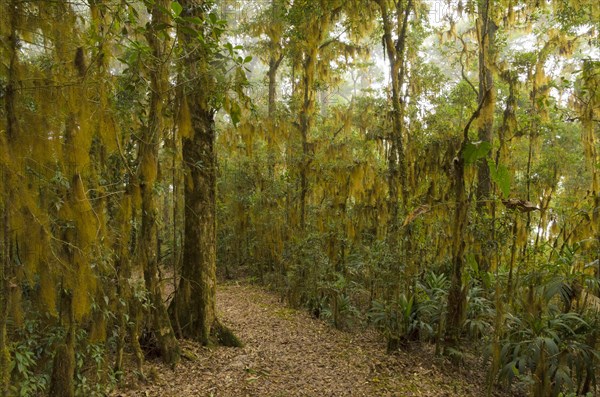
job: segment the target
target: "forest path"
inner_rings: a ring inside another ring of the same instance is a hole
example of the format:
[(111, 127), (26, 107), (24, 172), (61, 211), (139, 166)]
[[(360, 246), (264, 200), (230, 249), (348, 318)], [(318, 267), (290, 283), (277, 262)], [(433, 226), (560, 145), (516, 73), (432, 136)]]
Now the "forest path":
[(460, 369), (440, 363), (432, 364), (433, 355), (429, 347), (395, 355), (386, 355), (384, 342), (373, 332), (345, 332), (334, 329), (325, 322), (312, 318), (308, 313), (287, 308), (275, 296), (255, 286), (230, 284), (219, 286), (217, 297), (219, 317), (223, 323), (230, 327), (245, 344), (244, 348), (206, 348), (190, 342), (183, 342), (185, 356), (174, 372), (157, 362), (149, 362), (146, 372), (153, 379), (151, 383), (135, 390), (122, 391), (116, 396), (207, 396), (230, 397), (257, 396), (429, 396), (433, 397), (452, 396), (486, 396), (480, 374), (485, 373), (481, 368)]

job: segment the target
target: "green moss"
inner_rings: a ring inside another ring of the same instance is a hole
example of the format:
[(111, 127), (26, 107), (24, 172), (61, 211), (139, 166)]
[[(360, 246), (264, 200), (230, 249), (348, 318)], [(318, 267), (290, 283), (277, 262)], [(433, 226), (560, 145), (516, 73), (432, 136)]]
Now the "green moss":
[(57, 346), (54, 362), (50, 386), (49, 396), (53, 396), (74, 397), (74, 375), (75, 365), (74, 352), (72, 343), (64, 343)]

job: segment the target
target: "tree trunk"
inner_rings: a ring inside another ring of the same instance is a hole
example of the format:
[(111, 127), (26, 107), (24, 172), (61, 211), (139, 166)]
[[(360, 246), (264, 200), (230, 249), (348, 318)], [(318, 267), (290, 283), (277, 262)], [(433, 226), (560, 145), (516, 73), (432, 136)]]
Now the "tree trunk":
[(377, 0), (382, 15), (384, 32), (383, 40), (390, 67), (392, 102), (392, 115), (393, 127), (390, 133), (388, 157), (388, 182), (389, 196), (388, 200), (389, 214), (387, 237), (388, 243), (394, 247), (398, 246), (399, 212), (399, 205), (398, 201), (399, 187), (404, 204), (408, 198), (407, 185), (407, 175), (403, 134), (404, 130), (404, 104), (401, 97), (401, 92), (404, 81), (405, 70), (404, 65), (406, 36), (409, 16), (412, 8), (412, 0), (409, 0), (405, 8), (402, 8), (402, 2), (398, 2), (397, 8), (398, 30), (398, 40), (393, 40), (393, 28), (387, 2), (383, 0)]
[[(277, 57), (272, 53), (269, 60), (268, 81), (269, 79), (268, 96), (268, 114), (270, 118), (274, 116), (276, 109), (277, 87), (277, 72), (283, 58), (283, 54), (281, 54)], [(276, 46), (273, 43), (272, 46)]]
[(74, 387), (75, 365), (75, 323), (73, 309), (73, 298), (70, 291), (63, 291), (62, 294), (61, 304), (62, 308), (61, 313), (61, 320), (66, 319), (68, 325), (66, 337), (64, 342), (58, 345), (54, 358), (49, 390), (49, 396), (74, 397), (75, 393)]
[[(478, 137), (480, 141), (485, 142), (492, 143), (493, 139), (493, 128), (495, 107), (496, 103), (495, 98), (493, 75), (490, 66), (493, 61), (493, 48), (494, 44), (496, 27), (490, 15), (492, 4), (490, 0), (482, 0), (479, 5), (478, 14), (479, 68), (479, 81), (478, 102), (482, 102), (486, 91), (490, 93), (482, 106), (480, 126), (478, 130)], [(491, 189), (490, 169), (487, 162), (488, 156), (478, 162), (478, 178), (477, 193), (478, 203), (477, 207), (481, 211), (487, 207), (486, 204), (490, 197)]]
[(462, 274), (464, 266), (465, 238), (465, 232), (467, 224), (468, 205), (466, 193), (465, 178), (465, 165), (462, 156), (463, 149), (461, 147), (458, 158), (454, 165), (455, 179), (454, 185), (455, 195), (455, 209), (453, 229), (452, 254), (452, 270), (450, 279), (451, 283), (448, 298), (446, 324), (445, 345), (451, 347), (456, 346), (459, 340), (466, 307), (466, 296), (465, 289), (462, 282)]
[[(478, 7), (478, 20), (477, 24), (479, 52), (479, 79), (478, 102), (482, 102), (486, 92), (490, 92), (482, 107), (480, 125), (478, 131), (478, 139), (482, 142), (493, 143), (493, 133), (494, 115), (496, 103), (496, 95), (494, 89), (494, 78), (490, 67), (494, 60), (494, 46), (496, 26), (491, 17), (493, 3), (489, 0), (481, 0)], [(491, 206), (489, 203), (492, 190), (491, 176), (488, 161), (491, 155), (491, 150), (487, 156), (479, 160), (477, 172), (478, 183), (477, 188), (477, 208), (483, 227), (483, 238), (477, 242), (478, 248), (474, 250), (480, 271), (485, 272), (489, 270), (491, 266), (493, 223), (489, 218)]]
[(214, 124), (210, 113), (200, 111), (194, 103), (192, 113), (194, 136), (183, 141), (183, 158), (187, 165), (184, 188), (185, 200), (185, 226), (182, 271), (176, 299), (177, 316), (183, 336), (198, 340), (204, 344), (212, 343), (213, 329), (217, 322), (215, 307), (216, 279), (216, 247), (215, 204), (216, 172), (214, 145)]
[[(184, 59), (183, 72), (189, 85), (184, 87), (183, 91), (190, 109), (191, 121), (191, 136), (183, 137), (183, 159), (185, 166), (184, 196), (185, 200), (184, 242), (181, 275), (171, 311), (177, 318), (183, 335), (207, 345), (216, 343), (231, 346), (237, 346), (241, 344), (233, 334), (218, 321), (215, 308), (216, 288), (216, 163), (214, 115), (215, 110), (211, 107), (209, 93), (215, 89), (214, 84), (209, 72), (209, 48), (205, 45), (201, 45), (184, 29), (178, 33), (185, 54)], [(184, 16), (204, 19), (203, 8), (204, 2), (187, 0), (182, 2)]]
[(468, 220), (469, 201), (466, 193), (464, 152), (469, 142), (469, 130), (473, 121), (478, 118), (489, 94), (489, 89), (484, 95), (477, 108), (467, 123), (463, 131), (463, 139), (458, 153), (453, 162), (455, 205), (454, 222), (453, 226), (451, 283), (448, 298), (447, 307), (445, 341), (445, 346), (453, 347), (458, 344), (465, 315), (466, 307), (466, 287), (462, 282), (462, 274), (464, 267), (464, 256), (466, 245), (465, 236)]
[[(274, 182), (275, 174), (275, 154), (274, 141), (273, 137), (277, 128), (276, 120), (277, 100), (277, 72), (284, 58), (283, 48), (280, 42), (281, 38), (274, 35), (270, 36), (269, 47), (269, 59), (268, 64), (269, 68), (267, 73), (268, 81), (268, 122), (269, 128), (265, 129), (268, 154), (268, 170), (269, 180), (271, 184)], [(271, 0), (272, 15), (271, 24), (281, 24), (280, 18), (284, 17), (281, 12), (282, 6), (279, 0)]]
[[(10, 294), (9, 271), (10, 267), (9, 228), (8, 218), (9, 204), (8, 193), (6, 188), (6, 183), (5, 185), (2, 203), (0, 207), (2, 211), (3, 225), (0, 236), (0, 396), (4, 397), (8, 396), (10, 381), (10, 373), (9, 369), (10, 355), (8, 348), (7, 325), (10, 302)], [(3, 184), (7, 182), (7, 173), (4, 169), (2, 174), (3, 180)]]
[(163, 0), (159, 0), (152, 9), (152, 22), (146, 36), (153, 55), (153, 63), (150, 68), (150, 80), (151, 88), (148, 121), (139, 144), (138, 167), (138, 173), (142, 203), (142, 219), (139, 240), (139, 259), (142, 264), (146, 288), (149, 294), (152, 305), (151, 314), (152, 331), (155, 332), (162, 358), (168, 365), (175, 366), (179, 359), (180, 351), (162, 296), (158, 275), (157, 230), (157, 204), (154, 191), (158, 170), (158, 153), (162, 130), (163, 97), (166, 91), (168, 80), (168, 71), (165, 64), (164, 55), (164, 43), (157, 35), (157, 26), (166, 23), (165, 9), (169, 9), (169, 3)]
[[(306, 224), (306, 204), (308, 189), (308, 175), (311, 159), (311, 154), (309, 148), (308, 135), (311, 129), (314, 110), (315, 100), (314, 84), (316, 63), (317, 61), (319, 40), (315, 40), (313, 47), (309, 49), (305, 55), (305, 60), (303, 63), (303, 100), (300, 112), (300, 130), (302, 142), (302, 155), (300, 163), (300, 229), (304, 231)], [(328, 21), (326, 18), (319, 32), (321, 32), (328, 27)]]
[[(597, 117), (596, 112), (600, 105), (600, 62), (590, 60), (586, 60), (583, 65), (582, 82), (583, 87), (587, 87), (588, 91), (584, 97), (586, 99), (580, 101), (580, 111), (583, 130), (582, 139), (584, 146), (584, 153), (586, 161), (586, 165), (591, 171), (591, 192), (593, 207), (591, 218), (592, 229), (595, 233), (596, 245), (600, 247), (600, 169), (597, 164), (600, 164), (600, 153), (598, 150), (598, 138), (595, 134)], [(598, 267), (596, 275), (600, 281), (600, 249), (597, 249), (595, 255), (598, 262)]]
[[(9, 342), (7, 332), (7, 326), (11, 292), (9, 278), (11, 274), (10, 229), (9, 223), (10, 197), (9, 165), (7, 161), (0, 164), (0, 169), (2, 180), (2, 201), (0, 205), (3, 224), (0, 233), (0, 395), (4, 397), (8, 395), (10, 382), (10, 373), (9, 369), (10, 355), (8, 348)], [(16, 31), (17, 9), (14, 0), (5, 6), (3, 5), (1, 11), (6, 11), (10, 19), (9, 32), (0, 32), (0, 34), (8, 36), (8, 52), (9, 60), (7, 82), (5, 89), (4, 99), (6, 119), (6, 130), (0, 138), (0, 144), (6, 149), (16, 133), (17, 125), (15, 110), (15, 94), (17, 54), (16, 50), (17, 42)]]

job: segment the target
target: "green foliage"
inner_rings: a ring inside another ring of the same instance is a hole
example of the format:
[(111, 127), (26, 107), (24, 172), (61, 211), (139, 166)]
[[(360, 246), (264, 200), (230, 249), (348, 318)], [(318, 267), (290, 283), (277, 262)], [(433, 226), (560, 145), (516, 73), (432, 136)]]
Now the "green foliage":
[[(497, 36), (484, 57), (479, 3), (470, 1), (459, 20), (430, 25), (430, 16), (419, 3), (410, 11), (403, 52), (398, 60), (399, 99), (392, 101), (388, 67), (381, 69), (382, 16), (376, 2), (344, 1), (242, 2), (243, 24), (219, 15), (220, 2), (148, 1), (74, 3), (7, 0), (1, 3), (0, 156), (2, 222), (0, 260), (3, 294), (12, 302), (0, 328), (6, 329), (11, 361), (10, 393), (21, 396), (47, 393), (55, 349), (64, 342), (67, 325), (76, 317), (75, 385), (78, 396), (105, 395), (119, 377), (109, 368), (115, 353), (140, 349), (135, 333), (161, 304), (141, 280), (146, 261), (134, 261), (142, 249), (156, 250), (157, 273), (178, 275), (183, 237), (183, 187), (187, 177), (181, 142), (193, 133), (215, 132), (218, 159), (217, 202), (217, 254), (221, 273), (226, 277), (249, 276), (278, 291), (290, 303), (345, 329), (369, 322), (381, 330), (391, 350), (418, 340), (441, 343), (448, 311), (449, 279), (461, 280), (466, 304), (458, 339), (491, 344), (493, 379), (524, 381), (533, 395), (546, 396), (592, 393), (597, 373), (599, 231), (598, 60), (584, 59), (598, 41), (598, 7), (595, 1), (489, 2)], [(462, 178), (454, 165), (468, 117), (475, 111), (482, 84), (477, 79), (482, 65), (492, 71), (494, 104), (474, 119), (462, 158), (466, 165)], [(480, 201), (477, 171), (486, 159), (494, 189)], [(216, 132), (204, 125), (192, 132), (192, 111), (200, 109), (216, 119)], [(493, 118), (491, 142), (480, 141), (474, 131)], [(402, 26), (402, 1), (387, 16), (394, 27)], [(145, 247), (143, 216), (152, 218), (151, 247)], [(57, 298), (62, 292), (75, 297), (73, 314)], [(216, 330), (223, 344), (239, 344), (227, 330)], [(138, 172), (150, 170), (156, 182), (148, 189)], [(458, 180), (464, 182), (464, 199), (454, 201)], [(150, 193), (151, 208), (141, 208), (143, 192)], [(153, 151), (146, 163), (140, 164), (145, 144)], [(457, 222), (456, 209), (466, 208), (463, 222)], [(460, 345), (446, 351), (463, 358)], [(199, 170), (207, 169), (201, 161), (190, 161)], [(199, 98), (198, 104), (187, 103), (183, 98)]]
[(179, 2), (175, 1), (174, 0), (171, 4), (171, 8), (173, 12), (175, 17), (179, 17), (179, 16), (183, 10), (183, 8)]
[(316, 308), (320, 312), (320, 316), (332, 322), (337, 328), (350, 328), (356, 323), (361, 321), (361, 314), (358, 308), (354, 306), (351, 296), (356, 292), (353, 290), (354, 284), (343, 273), (333, 273), (330, 280), (326, 280), (321, 282), (318, 289), (321, 297), (313, 308), (313, 313)]
[(319, 291), (318, 287), (322, 278), (326, 273), (324, 270), (330, 267), (329, 260), (321, 248), (319, 235), (313, 234), (302, 240), (299, 240), (289, 246), (287, 251), (284, 254), (284, 258), (290, 258), (286, 261), (290, 264), (287, 269), (287, 290), (286, 294), (291, 305), (295, 307), (300, 307), (304, 306), (314, 309), (319, 299)]
[(409, 340), (414, 340), (415, 336), (422, 330), (430, 331), (430, 327), (419, 320), (419, 303), (415, 304), (414, 296), (408, 297), (401, 293), (397, 298), (390, 302), (386, 302), (374, 301), (372, 308), (369, 312), (370, 321), (382, 332), (388, 342), (388, 351), (392, 351), (402, 346), (406, 346)]
[(486, 297), (486, 291), (481, 287), (477, 285), (473, 285), (469, 289), (467, 297), (467, 311), (465, 325), (464, 325), (469, 336), (475, 340), (484, 339), (484, 340), (493, 332), (493, 322), (495, 314), (495, 310), (492, 301)]
[[(21, 342), (13, 345), (11, 351), (13, 358), (11, 395), (22, 396), (42, 395), (47, 392), (50, 383), (51, 365), (54, 357), (56, 345), (64, 340), (65, 330), (60, 327), (50, 327), (40, 320), (28, 320), (18, 335)], [(105, 396), (116, 386), (118, 377), (107, 360), (107, 351), (115, 341), (111, 338), (107, 343), (90, 343), (88, 333), (82, 329), (77, 333), (76, 342), (75, 395), (80, 396)]]
[(591, 330), (590, 325), (578, 313), (565, 313), (550, 305), (542, 314), (531, 314), (527, 313), (520, 316), (508, 315), (506, 329), (506, 336), (502, 343), (502, 368), (499, 374), (500, 379), (505, 379), (511, 381), (516, 378), (531, 384), (532, 396), (557, 396), (560, 392), (578, 390), (577, 378), (583, 383), (586, 371), (593, 374), (595, 370), (598, 354), (594, 347), (587, 344), (587, 335)]
[(15, 385), (11, 387), (11, 391), (14, 395), (23, 397), (33, 395), (40, 394), (47, 390), (49, 382), (49, 374), (36, 374), (35, 371), (37, 362), (36, 361), (35, 353), (28, 348), (30, 347), (24, 344), (19, 344), (13, 350), (13, 368), (12, 368)]
[(492, 148), (492, 144), (490, 142), (482, 141), (476, 142), (468, 142), (464, 150), (462, 155), (465, 163), (469, 164), (473, 164), (477, 162), (477, 161), (486, 157)]
[(450, 283), (446, 275), (442, 273), (438, 274), (430, 272), (425, 275), (424, 280), (418, 283), (419, 298), (420, 311), (419, 316), (424, 328), (428, 331), (426, 335), (421, 335), (422, 338), (436, 339), (436, 343), (438, 337), (441, 333), (446, 312), (447, 300)]
[(46, 329), (44, 334), (41, 333), (41, 322), (38, 320), (28, 320), (19, 332), (19, 342), (14, 344), (11, 349), (13, 358), (12, 375), (12, 383), (11, 392), (18, 396), (28, 396), (34, 394), (40, 394), (46, 392), (49, 385), (50, 377), (50, 363), (53, 352), (52, 351), (54, 344), (61, 340), (63, 335), (62, 330), (55, 328)]
[(116, 386), (119, 378), (119, 374), (114, 372), (109, 362), (106, 362), (107, 354), (107, 346), (110, 346), (111, 342), (104, 344), (95, 344), (87, 343), (88, 334), (83, 331), (78, 334), (78, 339), (80, 346), (84, 347), (76, 350), (75, 396), (90, 396), (99, 397), (108, 395)]
[(502, 367), (498, 375), (500, 379), (511, 381), (517, 379), (530, 385), (531, 394), (535, 396), (557, 396), (563, 393), (571, 393), (581, 391), (588, 392), (590, 383), (596, 383), (595, 376), (599, 356), (596, 348), (598, 315), (596, 311), (589, 311), (581, 305), (576, 312), (572, 301), (579, 298), (578, 286), (586, 275), (575, 270), (577, 248), (567, 246), (558, 258), (526, 276), (519, 291), (522, 297), (518, 302), (518, 310), (508, 314), (503, 332), (501, 356)]

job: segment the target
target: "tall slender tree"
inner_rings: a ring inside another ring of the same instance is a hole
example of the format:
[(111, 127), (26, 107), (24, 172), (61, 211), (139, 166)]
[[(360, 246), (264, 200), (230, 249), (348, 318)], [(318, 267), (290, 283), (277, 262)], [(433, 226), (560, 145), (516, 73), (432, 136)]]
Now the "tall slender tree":
[(185, 205), (184, 242), (181, 277), (173, 302), (172, 313), (177, 319), (182, 336), (197, 340), (206, 345), (215, 343), (236, 346), (241, 345), (236, 337), (218, 321), (215, 305), (216, 293), (216, 162), (215, 141), (216, 83), (210, 63), (213, 54), (219, 43), (219, 24), (210, 24), (207, 14), (211, 3), (200, 0), (185, 0), (180, 3), (182, 7), (181, 17), (201, 21), (200, 25), (182, 21), (177, 34), (182, 54), (182, 72), (185, 82), (182, 91), (183, 98), (180, 102), (185, 109), (181, 114), (186, 116), (180, 123), (183, 142), (183, 160), (185, 169), (184, 196)]
[[(493, 19), (495, 2), (488, 0), (480, 0), (477, 6), (478, 17), (477, 21), (478, 63), (479, 84), (478, 91), (478, 101), (483, 101), (486, 91), (490, 93), (487, 97), (482, 107), (478, 131), (478, 138), (480, 142), (485, 142), (491, 146), (493, 142), (494, 117), (496, 104), (496, 96), (493, 72), (495, 57), (495, 41), (497, 26)], [(496, 204), (490, 202), (492, 190), (492, 182), (488, 160), (491, 155), (491, 150), (488, 155), (478, 161), (477, 178), (477, 208), (482, 218), (482, 222), (484, 226), (483, 241), (477, 243), (480, 245), (477, 255), (480, 270), (484, 272), (490, 268), (490, 262), (493, 232), (493, 223), (488, 220), (489, 215), (494, 212), (489, 210)]]
[[(405, 126), (405, 104), (402, 97), (402, 91), (406, 74), (405, 55), (409, 17), (412, 11), (413, 0), (395, 2), (395, 9), (391, 10), (387, 0), (376, 0), (381, 12), (384, 35), (383, 40), (390, 68), (391, 90), (391, 99), (392, 105), (391, 114), (393, 125), (389, 138), (388, 162), (389, 214), (387, 238), (391, 245), (397, 246), (397, 235), (398, 231), (399, 203), (398, 198), (400, 193), (404, 204), (408, 201), (407, 174), (407, 169), (405, 157), (405, 144), (404, 140)], [(394, 32), (398, 32), (395, 38)]]
[(162, 356), (166, 363), (174, 366), (179, 360), (179, 348), (162, 295), (161, 287), (158, 278), (157, 225), (158, 212), (155, 185), (157, 183), (159, 148), (165, 126), (163, 121), (164, 103), (167, 93), (169, 74), (165, 57), (167, 53), (169, 38), (168, 34), (163, 28), (168, 21), (167, 11), (171, 5), (165, 0), (159, 0), (151, 4), (151, 10), (152, 20), (149, 25), (146, 35), (152, 53), (152, 60), (149, 71), (150, 79), (149, 107), (147, 124), (143, 129), (139, 144), (138, 165), (138, 175), (142, 200), (141, 207), (142, 218), (141, 231), (139, 237), (139, 251), (141, 264), (143, 269), (145, 282), (152, 304), (151, 322), (153, 330), (156, 334)]
[(0, 186), (2, 186), (0, 202), (0, 209), (2, 216), (2, 227), (0, 231), (0, 393), (2, 397), (8, 396), (10, 381), (10, 375), (9, 366), (11, 359), (9, 351), (9, 342), (7, 332), (7, 325), (10, 306), (11, 286), (11, 236), (9, 215), (12, 198), (10, 186), (11, 178), (9, 166), (9, 143), (14, 139), (17, 132), (17, 119), (15, 110), (16, 71), (17, 57), (17, 7), (15, 1), (7, 1), (2, 4), (0, 10), (7, 21), (0, 24), (0, 39), (6, 52), (0, 52), (8, 59), (7, 70), (1, 71), (8, 77), (4, 95), (5, 128), (0, 137), (0, 145), (2, 149), (0, 164)]

